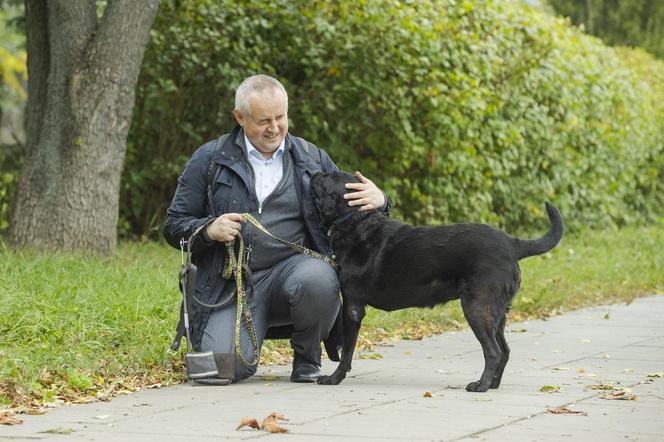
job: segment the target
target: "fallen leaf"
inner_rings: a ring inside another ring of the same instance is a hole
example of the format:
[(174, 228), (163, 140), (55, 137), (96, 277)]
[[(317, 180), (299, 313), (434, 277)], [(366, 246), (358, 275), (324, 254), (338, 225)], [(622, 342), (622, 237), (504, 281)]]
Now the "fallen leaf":
[(637, 396), (630, 390), (626, 388), (618, 390), (614, 390), (610, 392), (603, 395), (599, 396), (601, 399), (614, 400), (637, 400)]
[(545, 385), (540, 388), (541, 393), (542, 392), (551, 393), (555, 393), (560, 392), (561, 388), (560, 386)]
[(99, 416), (95, 416), (95, 419), (103, 420), (108, 418), (110, 416), (108, 415), (97, 415)]
[(660, 378), (664, 377), (664, 372), (654, 372), (652, 373), (647, 373), (646, 376), (652, 378)]
[(236, 432), (245, 426), (248, 426), (255, 429), (259, 429), (259, 425), (256, 419), (254, 418), (247, 417), (243, 417), (240, 422), (240, 423), (236, 429)]
[(161, 388), (162, 386), (162, 384), (158, 382), (153, 384), (147, 385), (143, 388), (150, 389), (154, 389)]
[(577, 414), (585, 416), (587, 416), (587, 413), (582, 411), (572, 410), (566, 407), (555, 407), (553, 408), (547, 408), (547, 412), (554, 414)]
[(0, 415), (0, 425), (14, 425), (21, 424), (24, 422), (23, 421), (19, 419), (9, 415), (8, 412), (1, 412)]
[(608, 320), (610, 317), (609, 313), (606, 313), (603, 317), (604, 320)]
[(611, 384), (610, 383), (608, 384), (596, 384), (588, 386), (587, 388), (593, 390), (614, 390), (615, 387)]
[(363, 353), (358, 356), (358, 359), (368, 359), (379, 360), (383, 359), (383, 358), (382, 354), (376, 353), (366, 354), (368, 353)]
[(524, 333), (528, 331), (527, 329), (510, 329), (509, 331), (512, 333)]
[(287, 420), (289, 420), (286, 416), (282, 414), (277, 412), (274, 412), (269, 416), (268, 417), (272, 416), (279, 420), (289, 421)]
[(14, 381), (8, 380), (4, 380), (0, 382), (0, 393), (7, 398), (10, 402), (9, 407), (20, 405), (22, 402), (23, 394), (21, 390)]
[(629, 373), (634, 372), (634, 369), (630, 368), (626, 368), (622, 370), (625, 373)]
[(423, 395), (423, 397), (428, 398), (432, 398), (433, 396), (431, 392), (430, 391), (426, 391)]
[(571, 369), (568, 367), (555, 367), (551, 370), (560, 371), (567, 371)]
[(605, 353), (601, 356), (605, 359), (609, 359), (612, 357), (609, 354)]
[(282, 427), (278, 425), (278, 420), (289, 420), (285, 416), (277, 412), (273, 412), (273, 413), (266, 417), (261, 424), (261, 429), (273, 433), (284, 433), (288, 431), (287, 429)]
[(584, 368), (580, 368), (576, 371), (579, 373), (585, 373), (585, 369)]

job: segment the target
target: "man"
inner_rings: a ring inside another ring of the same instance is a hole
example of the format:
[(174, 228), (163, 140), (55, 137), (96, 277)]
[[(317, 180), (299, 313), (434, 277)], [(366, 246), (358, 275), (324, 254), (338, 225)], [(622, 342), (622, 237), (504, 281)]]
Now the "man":
[[(192, 260), (198, 267), (194, 294), (199, 302), (194, 302), (190, 314), (191, 341), (194, 349), (219, 353), (233, 353), (236, 321), (236, 305), (228, 295), (235, 286), (219, 275), (226, 261), (226, 244), (242, 233), (246, 248), (246, 260), (251, 270), (251, 284), (247, 282), (251, 310), (259, 349), (269, 330), (288, 330), (294, 354), (291, 382), (315, 382), (320, 375), (321, 342), (329, 335), (340, 309), (339, 284), (334, 268), (322, 261), (296, 252), (259, 231), (240, 214), (246, 212), (253, 214), (266, 229), (279, 238), (311, 248), (325, 255), (331, 252), (309, 192), (309, 179), (314, 172), (338, 170), (327, 154), (312, 144), (288, 133), (288, 97), (282, 83), (264, 74), (245, 79), (236, 91), (234, 113), (237, 125), (231, 133), (200, 147), (186, 165), (165, 219), (164, 236), (171, 245), (178, 248), (181, 237), (191, 242)], [(379, 209), (389, 214), (390, 202), (374, 184), (357, 172), (360, 183), (347, 184), (349, 191), (345, 196), (349, 205), (364, 210)], [(245, 361), (252, 361), (253, 343), (244, 322), (240, 334), (240, 349)], [(255, 374), (258, 361), (247, 367), (236, 360), (234, 382)], [(208, 182), (212, 170), (218, 170), (211, 187), (212, 205), (208, 200)], [(205, 307), (225, 297), (230, 301), (218, 308)]]

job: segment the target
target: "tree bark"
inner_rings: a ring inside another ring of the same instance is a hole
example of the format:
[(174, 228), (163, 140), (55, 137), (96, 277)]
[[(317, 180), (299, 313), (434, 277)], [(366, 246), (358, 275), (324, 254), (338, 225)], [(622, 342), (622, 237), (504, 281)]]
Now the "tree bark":
[(71, 251), (81, 250), (104, 254), (115, 251), (120, 182), (126, 147), (126, 139), (134, 106), (135, 88), (150, 30), (158, 9), (159, 0), (108, 0), (103, 16), (97, 20), (96, 0), (25, 0), (27, 30), (28, 84), (26, 162), (21, 175), (12, 213), (9, 240), (13, 247)]

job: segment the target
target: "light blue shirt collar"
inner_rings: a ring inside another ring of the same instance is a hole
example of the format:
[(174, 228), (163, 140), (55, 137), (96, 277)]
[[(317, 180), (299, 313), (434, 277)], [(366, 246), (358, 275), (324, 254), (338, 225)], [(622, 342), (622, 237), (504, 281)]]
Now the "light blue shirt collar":
[(268, 161), (274, 159), (276, 159), (283, 155), (285, 150), (285, 137), (282, 141), (280, 145), (273, 155), (270, 159), (266, 159), (253, 145), (244, 133), (244, 139), (247, 150), (248, 155), (259, 159), (264, 161)]

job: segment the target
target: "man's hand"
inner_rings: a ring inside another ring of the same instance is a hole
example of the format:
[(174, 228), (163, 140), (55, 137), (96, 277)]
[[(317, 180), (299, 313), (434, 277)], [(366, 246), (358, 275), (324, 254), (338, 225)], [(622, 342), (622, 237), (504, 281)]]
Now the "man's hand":
[(212, 240), (223, 242), (228, 242), (233, 241), (235, 237), (239, 235), (241, 227), (240, 223), (244, 223), (246, 221), (244, 217), (237, 213), (228, 213), (220, 216), (207, 226), (207, 235)]
[(348, 200), (348, 206), (360, 206), (359, 210), (364, 211), (382, 208), (385, 204), (385, 197), (381, 190), (371, 181), (365, 177), (358, 171), (354, 175), (360, 180), (360, 183), (346, 183), (345, 185), (346, 189), (357, 191), (344, 194), (344, 198)]

